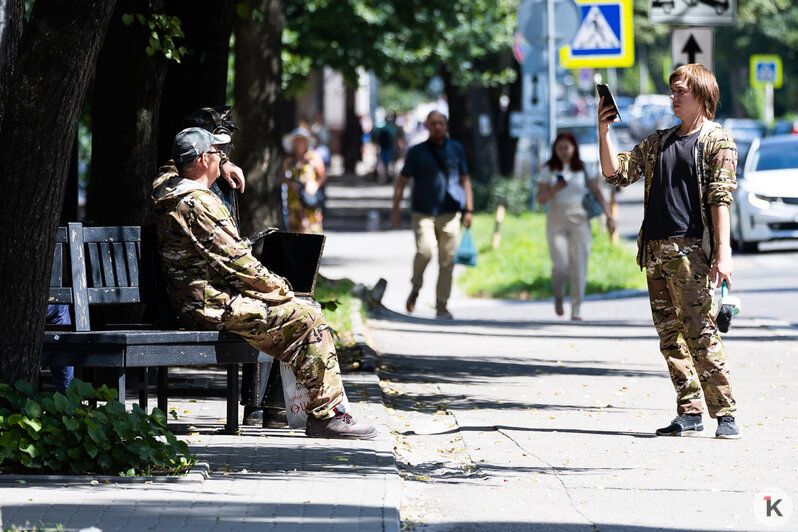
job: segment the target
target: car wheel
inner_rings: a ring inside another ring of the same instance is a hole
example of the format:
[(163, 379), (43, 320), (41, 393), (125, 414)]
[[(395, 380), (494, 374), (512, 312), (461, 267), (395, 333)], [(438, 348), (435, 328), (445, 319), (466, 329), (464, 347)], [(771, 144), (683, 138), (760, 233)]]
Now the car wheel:
[(739, 252), (744, 254), (749, 253), (756, 253), (758, 250), (758, 242), (755, 241), (751, 242), (747, 242), (742, 240), (738, 240), (735, 244), (735, 249)]

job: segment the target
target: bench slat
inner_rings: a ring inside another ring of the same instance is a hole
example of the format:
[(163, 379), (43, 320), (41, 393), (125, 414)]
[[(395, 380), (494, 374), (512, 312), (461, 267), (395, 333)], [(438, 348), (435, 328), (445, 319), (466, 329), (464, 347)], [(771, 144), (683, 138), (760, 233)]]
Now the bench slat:
[(60, 242), (56, 244), (54, 255), (54, 260), (51, 273), (50, 288), (63, 287), (63, 244)]
[(90, 304), (110, 304), (137, 303), (141, 303), (140, 291), (138, 287), (102, 287), (100, 288), (88, 288), (88, 298)]
[(48, 304), (70, 304), (73, 302), (72, 289), (68, 287), (51, 287), (49, 293), (48, 300)]
[(68, 344), (72, 343), (89, 344), (98, 343), (132, 345), (161, 344), (172, 344), (176, 345), (200, 343), (235, 343), (248, 346), (246, 342), (238, 335), (222, 331), (184, 331), (162, 330), (117, 330), (73, 332), (66, 334), (56, 331), (44, 331), (44, 343)]
[(129, 241), (124, 243), (126, 256), (126, 261), (129, 273), (129, 286), (140, 287), (139, 270), (139, 257), (137, 250), (138, 243)]
[(126, 254), (123, 242), (114, 242), (111, 244), (113, 251), (113, 258), (114, 268), (116, 276), (117, 286), (128, 287), (130, 286), (128, 279), (126, 261)]
[(102, 242), (99, 244), (100, 250), (100, 257), (103, 274), (103, 280), (102, 287), (112, 287), (119, 286), (114, 275), (113, 262), (110, 245), (108, 242)]
[(99, 247), (98, 243), (87, 243), (86, 246), (88, 254), (91, 277), (91, 284), (98, 287), (104, 285), (102, 275)]
[(71, 263), (72, 290), (73, 292), (73, 306), (75, 321), (75, 331), (86, 331), (90, 330), (89, 312), (89, 307), (87, 290), (86, 267), (75, 267), (76, 264), (85, 264), (85, 253), (83, 237), (83, 228), (81, 223), (71, 223), (68, 225), (69, 235), (69, 244)]
[(141, 228), (138, 226), (108, 226), (104, 227), (84, 227), (84, 238), (86, 242), (106, 242), (104, 243), (118, 242), (139, 241), (141, 237)]

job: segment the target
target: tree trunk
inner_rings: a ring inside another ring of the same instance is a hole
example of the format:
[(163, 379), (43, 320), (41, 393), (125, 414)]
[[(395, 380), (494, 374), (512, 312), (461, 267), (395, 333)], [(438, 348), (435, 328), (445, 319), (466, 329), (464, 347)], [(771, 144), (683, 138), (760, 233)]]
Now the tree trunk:
[(19, 45), (22, 36), (25, 17), (24, 0), (0, 0), (0, 125), (2, 122), (5, 106), (4, 104), (8, 94), (9, 83), (13, 74), (14, 68), (18, 53)]
[(470, 133), (471, 127), (471, 121), (468, 112), (466, 96), (459, 87), (452, 84), (452, 78), (450, 72), (444, 68), (440, 73), (444, 83), (444, 90), (449, 108), (448, 127), (450, 137), (462, 143), (465, 151), (467, 163), (469, 167), (469, 171), (473, 172), (475, 163), (472, 138)]
[(4, 288), (0, 293), (0, 381), (12, 383), (19, 379), (29, 380), (37, 386), (45, 312), (57, 225), (82, 101), (114, 7), (114, 0), (61, 0), (35, 3), (20, 46), (8, 92), (0, 135), (0, 159), (5, 164), (0, 179), (0, 187), (5, 191), (3, 208), (0, 212), (0, 275)]
[(493, 113), (493, 107), (488, 89), (481, 87), (470, 87), (468, 94), (468, 99), (470, 103), (472, 120), (474, 124), (472, 132), (474, 167), (470, 168), (471, 174), (475, 179), (482, 181), (490, 181), (498, 172), (498, 151), (496, 137), (495, 119)]
[(362, 131), (358, 117), (355, 111), (356, 89), (347, 86), (345, 90), (345, 118), (346, 122), (343, 134), (343, 140), (342, 152), (344, 160), (344, 168), (345, 172), (355, 174), (357, 162), (361, 160), (361, 155)]
[(236, 121), (241, 130), (236, 141), (235, 162), (243, 169), (247, 182), (246, 192), (240, 197), (241, 226), (243, 234), (248, 235), (269, 226), (283, 227), (281, 186), (282, 182), (281, 113), (281, 84), (282, 66), (281, 57), (284, 4), (282, 0), (259, 0), (249, 4), (264, 13), (265, 19), (262, 23), (238, 17), (235, 24), (235, 97)]
[(509, 104), (506, 111), (501, 109), (498, 104), (498, 97), (496, 100), (495, 112), (497, 117), (497, 135), (500, 173), (504, 176), (511, 176), (514, 172), (515, 155), (518, 142), (517, 138), (510, 137), (509, 124), (509, 117), (511, 112), (521, 110), (522, 102), (522, 77), (520, 65), (516, 65), (517, 79), (509, 88)]
[[(87, 217), (98, 225), (140, 225), (148, 219), (151, 212), (150, 186), (157, 170), (158, 115), (168, 60), (159, 52), (149, 57), (145, 52), (151, 32), (136, 21), (127, 27), (122, 23), (122, 15), (126, 13), (141, 13), (147, 7), (134, 0), (119, 0), (109, 27), (108, 33), (97, 61), (92, 109), (92, 148), (91, 177), (88, 190)], [(150, 1), (153, 10), (162, 12), (164, 2)]]
[(160, 109), (158, 139), (157, 163), (162, 164), (171, 158), (171, 148), (175, 135), (180, 131), (183, 118), (200, 108), (225, 105), (229, 51), (229, 44), (237, 0), (171, 0), (164, 5), (168, 14), (179, 16), (186, 41), (180, 42), (192, 52), (179, 63), (169, 62)]

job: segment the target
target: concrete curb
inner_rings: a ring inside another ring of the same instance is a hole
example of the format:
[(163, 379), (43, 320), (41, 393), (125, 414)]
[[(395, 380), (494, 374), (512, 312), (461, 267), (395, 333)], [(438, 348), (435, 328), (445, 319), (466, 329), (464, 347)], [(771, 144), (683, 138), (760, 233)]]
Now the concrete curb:
[(185, 476), (141, 476), (133, 477), (102, 475), (93, 476), (89, 475), (0, 475), (0, 485), (11, 484), (29, 484), (33, 485), (52, 484), (74, 485), (119, 484), (145, 484), (149, 483), (158, 484), (204, 484), (210, 474), (210, 468), (208, 462), (197, 462)]
[(361, 314), (362, 302), (357, 298), (351, 316), (353, 334), (357, 345), (360, 349), (362, 354), (362, 372), (357, 374), (360, 380), (372, 394), (373, 400), (381, 406), (380, 418), (384, 421), (380, 424), (381, 435), (376, 441), (375, 450), (378, 456), (378, 462), (382, 463), (386, 469), (383, 514), (383, 530), (387, 532), (400, 532), (401, 524), (399, 510), (401, 502), (401, 482), (393, 450), (393, 441), (390, 434), (387, 411), (382, 400), (381, 390), (376, 372), (376, 352), (368, 343)]

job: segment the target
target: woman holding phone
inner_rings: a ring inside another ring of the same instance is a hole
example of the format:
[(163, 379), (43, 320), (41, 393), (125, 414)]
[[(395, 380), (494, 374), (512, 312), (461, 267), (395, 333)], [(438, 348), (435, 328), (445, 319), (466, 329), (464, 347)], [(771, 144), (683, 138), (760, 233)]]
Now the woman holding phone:
[(585, 173), (585, 166), (579, 155), (579, 147), (573, 133), (564, 132), (557, 136), (553, 145), (551, 157), (542, 167), (539, 179), (537, 198), (541, 205), (548, 204), (546, 223), (546, 232), (550, 256), (552, 261), (552, 286), (556, 314), (561, 317), (564, 313), (564, 301), (566, 284), (570, 282), (571, 320), (581, 321), (580, 309), (585, 290), (587, 269), (591, 240), (591, 230), (588, 215), (583, 205), (583, 197), (589, 188), (601, 205), (607, 218), (607, 227), (610, 232), (614, 231), (615, 223), (611, 216), (609, 206), (604, 199), (595, 178), (588, 179)]

